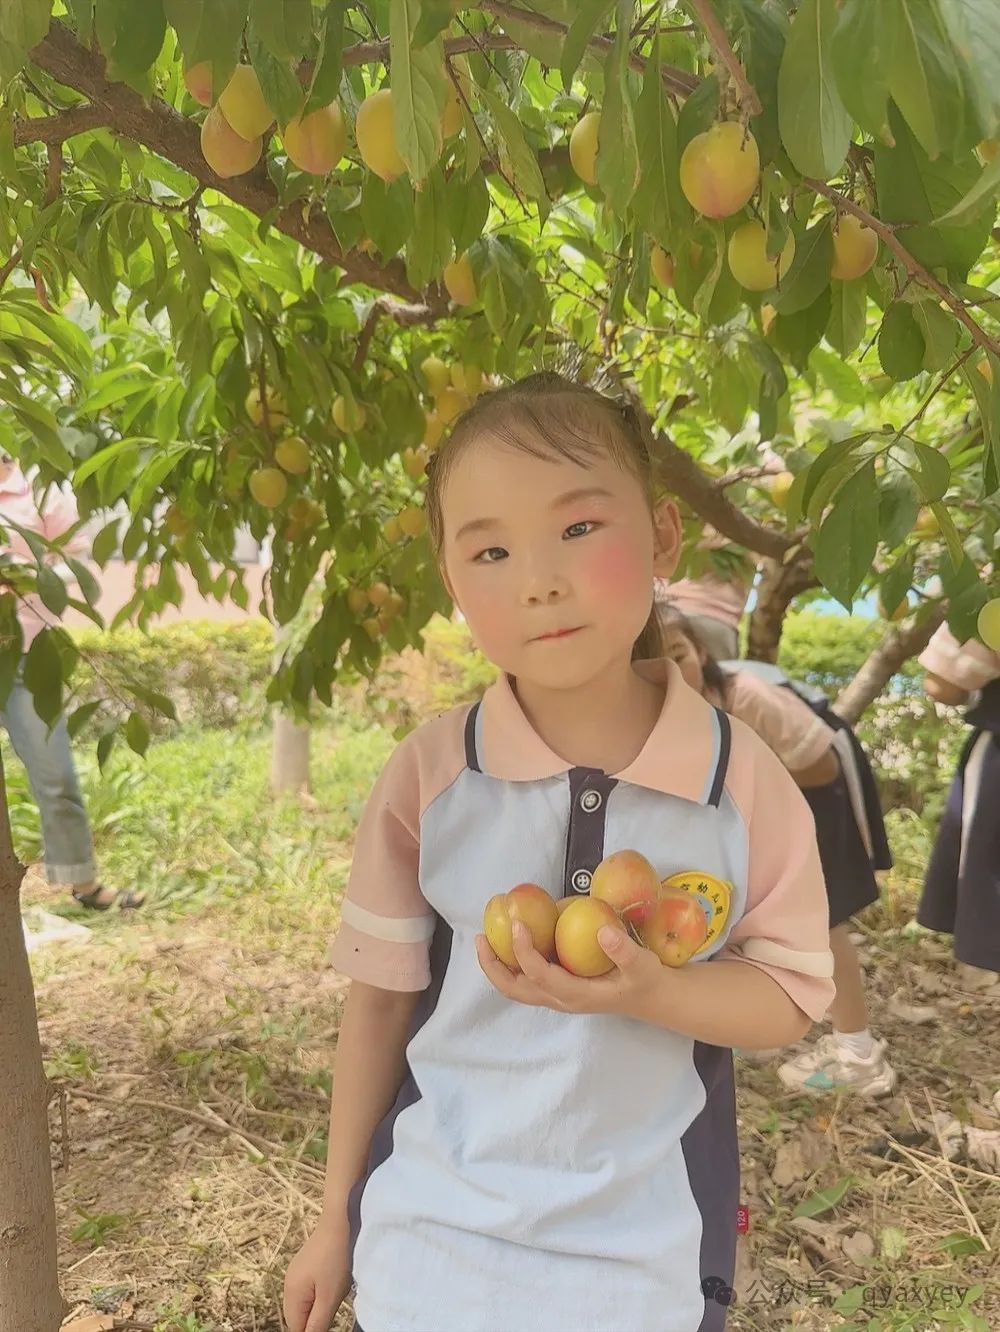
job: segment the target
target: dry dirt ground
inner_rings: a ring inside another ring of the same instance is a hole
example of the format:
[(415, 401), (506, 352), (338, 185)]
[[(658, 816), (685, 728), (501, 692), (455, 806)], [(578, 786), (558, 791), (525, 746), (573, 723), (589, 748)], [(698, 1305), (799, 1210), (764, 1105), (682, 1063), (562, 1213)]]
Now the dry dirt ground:
[[(329, 1067), (346, 985), (310, 946), (303, 958), (273, 949), (265, 931), (234, 930), (231, 916), (210, 909), (197, 920), (109, 922), (87, 946), (56, 946), (34, 957), (42, 1041), (52, 1088), (50, 1123), (59, 1217), (62, 1285), (75, 1319), (105, 1311), (104, 1326), (172, 1332), (281, 1332), (280, 1287), (284, 1267), (310, 1225), (320, 1199)], [(736, 1064), (749, 1233), (742, 1238), (732, 1330), (862, 1328), (888, 1332), (941, 1328), (1000, 1329), (1000, 1160), (990, 1155), (1000, 1141), (1000, 984), (982, 988), (956, 972), (943, 941), (902, 932), (912, 904), (890, 896), (865, 919), (863, 951), (876, 1030), (887, 1039), (901, 1080), (897, 1095), (866, 1106), (834, 1097), (810, 1101), (783, 1091), (771, 1068)], [(345, 1310), (336, 1332), (352, 1325)]]

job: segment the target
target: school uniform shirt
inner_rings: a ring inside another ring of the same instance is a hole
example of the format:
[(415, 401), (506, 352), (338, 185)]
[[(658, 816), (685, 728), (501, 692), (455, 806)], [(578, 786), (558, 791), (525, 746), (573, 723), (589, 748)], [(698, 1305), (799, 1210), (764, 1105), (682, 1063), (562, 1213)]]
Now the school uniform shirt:
[(667, 685), (662, 714), (637, 758), (616, 775), (570, 765), (548, 747), (528, 722), (509, 679), (501, 676), (477, 706), (459, 708), (421, 727), (401, 743), (378, 780), (362, 818), (332, 961), (347, 976), (389, 990), (423, 990), (407, 1052), (407, 1075), (395, 1105), (374, 1136), (368, 1169), (351, 1200), (357, 1320), (369, 1332), (719, 1332), (727, 1310), (715, 1294), (733, 1281), (739, 1182), (732, 1053), (661, 1028), (619, 1016), (569, 1014), (518, 1004), (494, 990), (480, 969), (474, 946), (488, 898), (527, 880), (556, 896), (588, 894), (592, 872), (608, 853), (629, 847), (643, 852), (661, 875), (700, 869), (733, 884), (731, 910), (724, 932), (691, 966), (725, 956), (766, 972), (814, 1020), (822, 1019), (834, 995), (826, 903), (811, 816), (797, 788), (767, 746), (689, 689), (672, 663), (654, 662), (635, 669)]
[(964, 718), (972, 730), (962, 750), (931, 855), (917, 915), (918, 922), (928, 928), (953, 935), (956, 960), (1000, 973), (1000, 822), (996, 817), (996, 793), (1000, 786), (1000, 655), (974, 640), (961, 643), (942, 625), (918, 660), (925, 669), (972, 695)]
[(727, 676), (726, 708), (728, 712), (742, 721), (760, 737), (790, 771), (802, 770), (818, 762), (834, 744), (835, 733), (809, 706), (790, 689), (770, 683), (740, 669)]

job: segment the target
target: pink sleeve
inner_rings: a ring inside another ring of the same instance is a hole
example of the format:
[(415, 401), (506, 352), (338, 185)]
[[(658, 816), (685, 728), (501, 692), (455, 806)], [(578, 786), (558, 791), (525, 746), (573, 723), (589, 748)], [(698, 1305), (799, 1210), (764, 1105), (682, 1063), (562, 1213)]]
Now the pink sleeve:
[(957, 688), (971, 692), (980, 688), (1000, 675), (1000, 656), (974, 639), (960, 645), (946, 625), (942, 625), (935, 633), (928, 646), (918, 659), (919, 664), (929, 673), (939, 677)]
[(743, 916), (736, 922), (722, 954), (755, 966), (771, 976), (812, 1020), (821, 1021), (834, 997), (833, 960), (829, 944), (829, 907), (817, 846), (813, 818), (805, 799), (775, 755), (736, 725), (729, 786), (748, 823), (749, 857), (747, 905)]
[(341, 910), (341, 925), (328, 957), (334, 968), (351, 978), (388, 990), (413, 991), (425, 989), (430, 982), (429, 949), (437, 918), (421, 893), (419, 878), (420, 779), (417, 732), (407, 737), (392, 755), (375, 784), (359, 824), (352, 866)]
[(730, 677), (726, 701), (728, 710), (752, 729), (777, 756), (791, 773), (807, 768), (821, 759), (834, 742), (834, 732), (812, 710), (806, 703), (789, 689), (760, 680), (747, 673), (738, 672)]

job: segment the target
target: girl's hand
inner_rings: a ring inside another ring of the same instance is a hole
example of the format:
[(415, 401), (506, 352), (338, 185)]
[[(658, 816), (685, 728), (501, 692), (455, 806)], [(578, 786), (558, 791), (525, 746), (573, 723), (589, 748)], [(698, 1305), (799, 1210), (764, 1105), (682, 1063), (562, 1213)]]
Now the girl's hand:
[(320, 1217), (312, 1234), (292, 1260), (285, 1276), (284, 1287), (283, 1313), (289, 1332), (327, 1332), (352, 1285), (348, 1255), (348, 1237), (346, 1223), (328, 1220), (325, 1214)]
[(513, 922), (513, 950), (521, 969), (520, 974), (513, 973), (497, 958), (484, 935), (477, 936), (476, 947), (481, 968), (493, 985), (509, 998), (525, 1004), (571, 1013), (608, 1013), (643, 1018), (656, 1006), (656, 1000), (670, 980), (671, 973), (651, 951), (640, 946), (622, 929), (604, 925), (598, 934), (598, 942), (616, 966), (605, 975), (594, 978), (576, 977), (556, 963), (550, 963), (534, 948), (529, 929), (521, 922)]

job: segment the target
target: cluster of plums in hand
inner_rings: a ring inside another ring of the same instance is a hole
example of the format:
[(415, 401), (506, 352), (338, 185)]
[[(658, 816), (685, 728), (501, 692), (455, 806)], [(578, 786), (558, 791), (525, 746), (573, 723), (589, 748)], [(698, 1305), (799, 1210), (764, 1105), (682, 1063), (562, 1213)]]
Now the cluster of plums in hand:
[(606, 925), (624, 929), (668, 966), (680, 967), (708, 941), (710, 926), (707, 914), (697, 896), (667, 879), (662, 882), (650, 862), (639, 851), (624, 849), (605, 857), (593, 875), (588, 896), (568, 897), (557, 901), (537, 883), (523, 883), (490, 899), (484, 911), (484, 934), (497, 957), (514, 972), (520, 969), (513, 948), (513, 923), (520, 920), (529, 930), (535, 949), (550, 961), (557, 961), (566, 970), (580, 977), (595, 977), (609, 972), (615, 966), (598, 942), (598, 932)]

